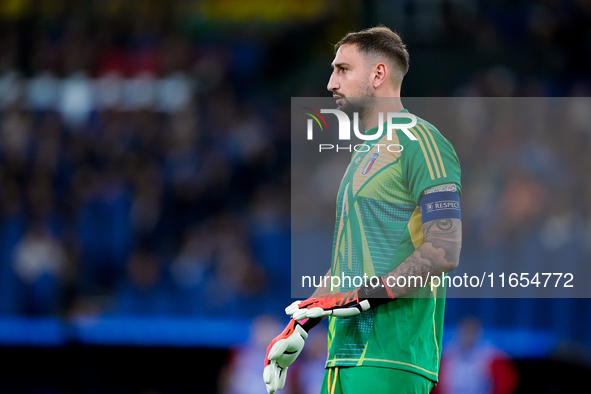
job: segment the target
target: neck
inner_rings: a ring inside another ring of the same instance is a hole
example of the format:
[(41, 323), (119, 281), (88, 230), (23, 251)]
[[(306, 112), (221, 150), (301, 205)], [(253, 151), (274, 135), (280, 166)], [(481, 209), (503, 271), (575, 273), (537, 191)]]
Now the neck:
[[(375, 104), (370, 110), (366, 112), (360, 121), (364, 128), (367, 130), (378, 126), (379, 114), (381, 111), (385, 115), (389, 112), (398, 112), (404, 109), (404, 108), (401, 102), (400, 97), (376, 97)], [(384, 121), (386, 121), (386, 117), (384, 115)]]

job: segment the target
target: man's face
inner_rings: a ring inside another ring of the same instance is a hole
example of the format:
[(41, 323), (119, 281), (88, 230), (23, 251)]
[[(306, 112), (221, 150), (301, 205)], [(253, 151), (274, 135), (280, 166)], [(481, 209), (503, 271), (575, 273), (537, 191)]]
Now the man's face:
[(346, 44), (339, 48), (332, 64), (333, 70), (327, 88), (337, 100), (338, 109), (350, 115), (354, 112), (358, 112), (362, 116), (371, 107), (375, 93), (373, 87), (370, 82), (370, 71), (367, 66), (366, 61), (359, 52), (356, 45)]

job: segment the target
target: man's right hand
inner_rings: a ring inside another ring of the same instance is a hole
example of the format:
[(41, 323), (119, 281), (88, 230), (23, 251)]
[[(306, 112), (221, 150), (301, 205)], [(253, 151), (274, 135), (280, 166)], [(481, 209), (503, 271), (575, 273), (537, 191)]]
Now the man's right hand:
[(308, 335), (308, 331), (318, 323), (321, 319), (311, 319), (302, 324), (292, 319), (282, 333), (273, 340), (268, 347), (265, 359), (265, 366), (263, 376), (268, 393), (272, 394), (281, 389), (285, 386), (287, 368), (294, 362), (301, 352)]

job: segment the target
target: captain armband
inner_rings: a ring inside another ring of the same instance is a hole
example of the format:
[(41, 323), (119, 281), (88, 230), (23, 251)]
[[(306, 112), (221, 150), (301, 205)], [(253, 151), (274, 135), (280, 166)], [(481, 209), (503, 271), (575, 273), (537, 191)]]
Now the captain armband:
[(427, 192), (422, 196), (419, 202), (419, 206), (422, 218), (422, 223), (440, 219), (453, 218), (461, 219), (461, 212), (459, 194), (455, 191), (443, 191)]

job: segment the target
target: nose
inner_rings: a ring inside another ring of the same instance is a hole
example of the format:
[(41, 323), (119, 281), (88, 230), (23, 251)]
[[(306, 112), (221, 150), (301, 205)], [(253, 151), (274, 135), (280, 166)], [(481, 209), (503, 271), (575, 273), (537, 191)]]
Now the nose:
[(333, 92), (331, 91), (335, 91), (339, 89), (339, 85), (336, 77), (334, 71), (331, 75), (331, 76), (327, 85), (327, 90)]

